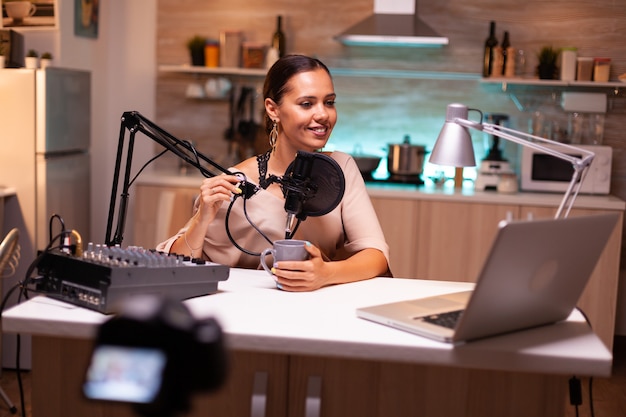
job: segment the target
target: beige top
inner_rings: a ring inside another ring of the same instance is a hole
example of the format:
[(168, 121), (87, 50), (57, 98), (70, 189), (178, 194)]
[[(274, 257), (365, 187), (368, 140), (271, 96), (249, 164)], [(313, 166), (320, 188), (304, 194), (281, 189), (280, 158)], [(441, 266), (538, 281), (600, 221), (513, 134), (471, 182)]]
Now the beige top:
[[(326, 215), (315, 217), (308, 217), (300, 224), (293, 238), (307, 240), (319, 248), (327, 260), (342, 260), (357, 252), (367, 248), (379, 249), (385, 256), (389, 265), (389, 249), (366, 189), (365, 184), (354, 159), (346, 153), (334, 152), (329, 156), (337, 162), (344, 172), (345, 180), (345, 192), (342, 200), (336, 208)], [(217, 263), (233, 267), (252, 268), (260, 268), (259, 257), (244, 253), (234, 245), (228, 237), (225, 225), (227, 221), (231, 236), (238, 245), (248, 251), (258, 254), (272, 245), (251, 226), (245, 215), (272, 241), (285, 238), (285, 228), (287, 215), (284, 209), (284, 200), (261, 188), (255, 195), (248, 199), (238, 198), (233, 205), (227, 218), (228, 204), (223, 204), (214, 220), (207, 229), (203, 251), (204, 258)], [(157, 245), (156, 250), (169, 252), (171, 246), (187, 229), (187, 224), (176, 235)], [(194, 213), (197, 208), (198, 201), (195, 202)]]

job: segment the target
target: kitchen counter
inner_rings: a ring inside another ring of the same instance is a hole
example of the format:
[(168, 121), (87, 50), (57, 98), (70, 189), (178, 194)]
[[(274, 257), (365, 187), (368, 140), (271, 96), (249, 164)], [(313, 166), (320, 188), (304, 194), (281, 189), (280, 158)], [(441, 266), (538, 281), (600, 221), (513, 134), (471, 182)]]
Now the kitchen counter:
[[(564, 194), (556, 193), (542, 193), (520, 192), (512, 194), (499, 193), (494, 191), (477, 191), (469, 187), (465, 187), (459, 190), (451, 186), (436, 187), (430, 184), (419, 185), (397, 184), (378, 182), (366, 182), (369, 195), (375, 197), (422, 200), (432, 200), (456, 202), (468, 202), (540, 206), (553, 207), (558, 207)], [(160, 171), (144, 172), (137, 179), (135, 184), (163, 186), (176, 186), (194, 188), (198, 188), (203, 178), (200, 173), (193, 172), (187, 175), (180, 175), (177, 171)], [(575, 208), (621, 210), (626, 209), (626, 202), (614, 196), (608, 195), (586, 195), (580, 194), (576, 199)]]

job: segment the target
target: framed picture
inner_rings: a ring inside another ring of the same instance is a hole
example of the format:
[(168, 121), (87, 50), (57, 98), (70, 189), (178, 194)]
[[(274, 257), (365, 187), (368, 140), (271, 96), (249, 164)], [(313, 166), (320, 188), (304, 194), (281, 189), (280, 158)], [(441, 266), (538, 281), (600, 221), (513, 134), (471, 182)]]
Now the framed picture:
[(98, 25), (99, 15), (98, 11), (99, 7), (99, 0), (75, 0), (74, 27), (74, 32), (76, 36), (91, 38), (97, 38), (98, 34)]
[(56, 4), (56, 0), (4, 0), (2, 3), (2, 18), (0, 22), (0, 28), (40, 29), (53, 28), (57, 28)]

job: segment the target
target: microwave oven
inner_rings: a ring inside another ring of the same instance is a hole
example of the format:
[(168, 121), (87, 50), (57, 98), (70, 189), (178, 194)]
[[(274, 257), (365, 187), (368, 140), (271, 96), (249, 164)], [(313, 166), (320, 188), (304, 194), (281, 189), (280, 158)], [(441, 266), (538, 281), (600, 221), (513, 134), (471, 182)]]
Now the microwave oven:
[[(574, 171), (571, 163), (558, 158), (527, 147), (523, 147), (520, 168), (520, 188), (524, 191), (557, 192), (565, 192), (572, 178)], [(596, 153), (584, 179), (579, 192), (587, 194), (609, 194), (610, 188), (612, 157), (612, 150), (611, 146), (589, 145), (576, 145), (574, 146)], [(563, 148), (556, 145), (543, 145), (552, 148), (563, 153)], [(570, 155), (579, 157), (582, 155), (576, 155), (575, 151), (566, 151)]]

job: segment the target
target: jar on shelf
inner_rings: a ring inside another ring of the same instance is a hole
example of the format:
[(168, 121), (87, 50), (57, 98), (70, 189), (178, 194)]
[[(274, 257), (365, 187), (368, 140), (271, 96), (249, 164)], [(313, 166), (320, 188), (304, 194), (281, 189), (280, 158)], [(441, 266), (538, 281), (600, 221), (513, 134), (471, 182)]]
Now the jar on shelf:
[(243, 32), (236, 30), (228, 30), (220, 32), (220, 66), (225, 67), (236, 68), (241, 66), (241, 51), (243, 39)]
[(601, 82), (608, 82), (609, 78), (611, 59), (609, 58), (594, 58), (594, 81)]
[(206, 41), (205, 48), (205, 67), (218, 67), (219, 65), (220, 46), (218, 40), (211, 40)]
[(577, 78), (575, 78), (579, 81), (591, 81), (593, 74), (593, 58), (589, 57), (577, 57)]
[(576, 74), (577, 48), (573, 47), (566, 47), (561, 49), (561, 62), (560, 79), (564, 81), (574, 81), (576, 78)]

